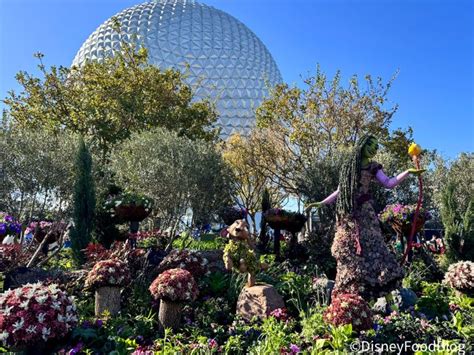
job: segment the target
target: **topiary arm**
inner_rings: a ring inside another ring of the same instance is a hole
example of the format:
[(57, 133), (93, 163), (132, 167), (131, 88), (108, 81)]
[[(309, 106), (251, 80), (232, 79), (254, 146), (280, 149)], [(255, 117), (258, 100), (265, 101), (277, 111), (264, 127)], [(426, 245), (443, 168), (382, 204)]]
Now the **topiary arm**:
[(382, 169), (379, 169), (375, 175), (377, 180), (385, 187), (389, 189), (392, 189), (398, 185), (404, 180), (406, 179), (410, 172), (411, 171), (407, 170), (401, 173), (395, 177), (390, 178), (386, 176)]

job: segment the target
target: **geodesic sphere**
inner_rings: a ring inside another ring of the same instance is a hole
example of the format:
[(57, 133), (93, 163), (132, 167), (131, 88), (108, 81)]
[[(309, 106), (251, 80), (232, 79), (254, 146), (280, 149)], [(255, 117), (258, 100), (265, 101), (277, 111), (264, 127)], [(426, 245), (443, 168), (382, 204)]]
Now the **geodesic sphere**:
[(255, 125), (255, 110), (268, 94), (269, 88), (281, 81), (281, 75), (275, 62), (265, 46), (250, 29), (229, 14), (193, 0), (156, 0), (131, 7), (115, 15), (121, 25), (121, 34), (113, 30), (112, 19), (106, 21), (94, 31), (84, 43), (73, 60), (73, 65), (79, 65), (87, 60), (103, 58), (119, 47), (121, 39), (130, 40), (134, 37), (148, 49), (150, 63), (164, 69), (172, 67), (187, 74), (187, 82), (195, 89), (195, 99), (209, 99), (215, 103), (219, 114), (217, 126), (222, 128), (222, 137), (227, 137), (235, 132), (246, 134)]

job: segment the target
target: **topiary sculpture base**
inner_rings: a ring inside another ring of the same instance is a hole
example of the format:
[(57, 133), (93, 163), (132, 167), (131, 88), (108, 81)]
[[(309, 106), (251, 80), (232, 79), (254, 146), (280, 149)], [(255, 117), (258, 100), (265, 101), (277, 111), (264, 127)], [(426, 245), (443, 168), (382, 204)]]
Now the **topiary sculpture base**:
[(165, 328), (170, 328), (174, 330), (178, 329), (180, 325), (181, 313), (182, 304), (179, 302), (175, 302), (162, 299), (160, 300), (159, 315), (158, 314), (159, 322), (159, 330), (162, 334)]
[(107, 287), (101, 287), (96, 290), (95, 295), (95, 316), (101, 316), (105, 310), (111, 315), (115, 315), (119, 312), (121, 308), (120, 301), (120, 287), (111, 287), (105, 286)]
[(249, 321), (254, 317), (255, 317), (261, 320), (267, 317), (270, 313), (276, 309), (285, 307), (283, 299), (278, 293), (274, 287), (270, 285), (258, 285), (251, 287), (245, 287), (240, 293), (237, 304), (237, 312), (244, 320)]

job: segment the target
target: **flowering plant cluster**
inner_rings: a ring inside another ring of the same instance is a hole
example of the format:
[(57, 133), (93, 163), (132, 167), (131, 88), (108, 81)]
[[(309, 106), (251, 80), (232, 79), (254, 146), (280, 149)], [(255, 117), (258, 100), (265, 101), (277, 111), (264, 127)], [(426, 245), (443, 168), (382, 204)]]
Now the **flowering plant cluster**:
[(106, 249), (102, 244), (98, 243), (89, 243), (85, 249), (83, 250), (87, 260), (88, 264), (94, 264), (101, 260), (110, 259), (112, 251), (110, 249)]
[(38, 221), (32, 221), (25, 230), (25, 234), (33, 233), (38, 229), (45, 232), (49, 230), (49, 229), (53, 224), (52, 222), (48, 221), (42, 221), (36, 222)]
[(110, 259), (97, 262), (92, 269), (88, 274), (85, 283), (86, 287), (97, 288), (107, 286), (113, 286), (122, 287), (127, 285), (130, 281), (130, 273), (127, 264), (117, 259)]
[(361, 296), (354, 294), (339, 294), (332, 300), (331, 304), (324, 313), (324, 317), (325, 321), (335, 326), (338, 326), (348, 324), (352, 324), (353, 329), (358, 330), (364, 330), (372, 328), (372, 315), (367, 303)]
[(269, 224), (271, 228), (275, 229), (279, 229), (286, 230), (293, 233), (296, 233), (300, 231), (306, 222), (306, 216), (300, 213), (287, 211), (283, 209), (274, 208), (267, 210), (264, 214), (265, 221)]
[[(392, 204), (386, 206), (383, 211), (379, 215), (379, 220), (384, 223), (391, 223), (408, 224), (412, 222), (413, 220), (416, 208), (416, 205), (410, 205)], [(429, 220), (431, 217), (430, 213), (422, 208), (420, 208), (419, 212), (419, 216), (425, 220)]]
[(21, 231), (21, 224), (15, 220), (12, 216), (0, 211), (0, 236), (11, 235), (15, 235), (20, 233)]
[(198, 287), (192, 275), (189, 271), (182, 269), (170, 269), (160, 274), (149, 287), (149, 291), (155, 299), (163, 299), (171, 301), (191, 301), (195, 300), (198, 294)]
[(277, 320), (284, 321), (288, 320), (289, 318), (286, 308), (277, 308), (269, 313), (269, 316), (271, 316), (277, 319)]
[(124, 193), (117, 195), (113, 195), (104, 202), (102, 206), (102, 210), (109, 213), (112, 218), (118, 217), (127, 220), (141, 220), (147, 217), (151, 211), (154, 203), (152, 199), (138, 194), (128, 193)]
[(204, 275), (208, 272), (208, 260), (202, 257), (198, 252), (192, 251), (185, 249), (181, 250), (175, 249), (168, 254), (163, 260), (160, 264), (160, 270), (164, 271), (165, 270), (178, 268), (183, 269), (189, 271), (194, 278), (198, 278)]
[(443, 282), (453, 288), (461, 292), (471, 294), (474, 290), (474, 263), (470, 261), (461, 261), (456, 263), (449, 266), (448, 270), (445, 275)]
[(77, 321), (76, 307), (72, 297), (68, 297), (67, 293), (59, 289), (55, 283), (48, 286), (38, 283), (33, 284), (27, 284), (20, 288), (9, 290), (0, 295), (0, 340), (4, 345), (16, 348), (21, 348), (45, 342), (49, 340), (57, 340), (63, 337), (76, 325)]
[(22, 250), (22, 246), (19, 244), (0, 244), (0, 270), (5, 273), (5, 272), (18, 266), (26, 265), (31, 256), (31, 252), (25, 251), (27, 250)]

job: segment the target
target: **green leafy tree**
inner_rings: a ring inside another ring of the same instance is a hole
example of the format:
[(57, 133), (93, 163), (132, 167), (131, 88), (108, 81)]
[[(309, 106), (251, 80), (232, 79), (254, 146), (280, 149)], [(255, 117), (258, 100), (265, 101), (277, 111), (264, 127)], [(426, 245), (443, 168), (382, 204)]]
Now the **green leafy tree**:
[(95, 192), (92, 171), (92, 158), (88, 149), (83, 139), (81, 137), (75, 165), (75, 175), (74, 198), (73, 197), (74, 207), (73, 214), (74, 226), (70, 236), (74, 260), (80, 266), (84, 261), (83, 249), (87, 246), (91, 239), (95, 209)]
[(137, 45), (134, 41), (128, 42), (123, 40), (119, 49), (115, 50), (111, 56), (99, 61), (89, 61), (79, 67), (52, 67), (47, 69), (42, 60), (43, 54), (35, 54), (40, 61), (39, 66), (42, 78), (21, 71), (15, 76), (22, 89), (19, 93), (10, 90), (8, 97), (3, 100), (11, 117), (23, 127), (44, 127), (55, 132), (65, 129), (78, 133), (91, 140), (93, 147), (97, 147), (104, 157), (108, 154), (114, 145), (127, 139), (133, 132), (146, 130), (156, 127), (163, 127), (176, 132), (181, 136), (192, 138), (213, 139), (216, 135), (216, 131), (210, 128), (217, 118), (212, 103), (205, 101), (193, 101), (193, 93), (189, 85), (183, 83), (184, 75), (172, 69), (162, 70), (148, 63), (146, 49), (142, 47), (137, 50)]
[(220, 155), (210, 143), (198, 140), (193, 141), (185, 137), (180, 137), (177, 133), (158, 128), (150, 131), (133, 134), (131, 138), (118, 147), (111, 156), (111, 168), (116, 178), (116, 182), (125, 189), (151, 197), (154, 201), (153, 217), (161, 220), (161, 228), (171, 228), (174, 232), (181, 223), (183, 217), (192, 210), (192, 222), (208, 221), (220, 207), (229, 203), (231, 190), (230, 173), (228, 168)]
[(370, 133), (382, 139), (388, 136), (391, 119), (397, 109), (396, 105), (388, 107), (387, 95), (393, 80), (385, 84), (379, 77), (376, 81), (369, 74), (365, 78), (365, 90), (356, 76), (351, 77), (347, 87), (342, 87), (340, 71), (330, 81), (318, 66), (316, 74), (304, 80), (304, 88), (292, 87), (286, 84), (279, 84), (272, 91), (271, 97), (263, 102), (257, 110), (257, 125), (260, 130), (259, 152), (261, 157), (258, 168), (269, 176), (274, 175), (273, 179), (290, 194), (301, 195), (299, 184), (303, 176), (308, 174), (313, 161), (336, 156), (349, 150), (362, 134)]
[(73, 180), (73, 168), (76, 145), (74, 137), (69, 134), (54, 135), (41, 128), (29, 129), (18, 127), (5, 117), (0, 126), (0, 177), (0, 210), (8, 211), (22, 221), (27, 222), (33, 217), (38, 218), (50, 218), (57, 219), (70, 212)]

